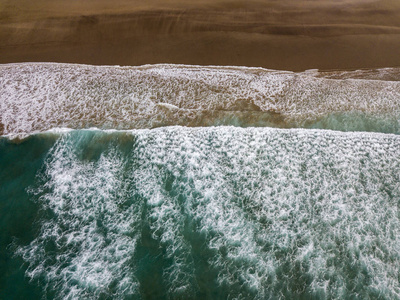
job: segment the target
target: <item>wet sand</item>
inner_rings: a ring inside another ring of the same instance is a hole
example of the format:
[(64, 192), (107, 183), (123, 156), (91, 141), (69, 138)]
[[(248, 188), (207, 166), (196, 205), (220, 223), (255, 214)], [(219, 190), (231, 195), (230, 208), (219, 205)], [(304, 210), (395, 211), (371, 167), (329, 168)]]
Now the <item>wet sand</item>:
[(391, 0), (377, 1), (346, 0), (340, 1), (273, 1), (238, 1), (204, 0), (190, 1), (176, 0), (168, 1), (152, 0), (148, 1), (106, 0), (67, 1), (63, 0), (0, 0), (0, 63), (23, 62), (32, 61), (79, 63), (101, 65), (136, 65), (162, 63), (213, 65), (238, 65), (290, 70), (321, 69), (347, 69), (389, 67), (400, 66), (400, 2)]

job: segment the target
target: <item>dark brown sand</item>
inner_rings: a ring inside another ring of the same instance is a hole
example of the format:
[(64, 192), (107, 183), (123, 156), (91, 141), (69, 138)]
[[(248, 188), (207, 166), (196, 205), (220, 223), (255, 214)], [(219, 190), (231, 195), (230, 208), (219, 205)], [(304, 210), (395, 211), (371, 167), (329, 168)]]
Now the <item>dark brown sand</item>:
[(102, 65), (137, 65), (159, 63), (259, 66), (273, 69), (300, 70), (316, 68), (323, 69), (350, 69), (400, 66), (400, 0), (312, 0), (305, 1), (271, 0), (258, 1), (214, 0), (130, 0), (0, 0), (0, 63), (36, 61), (78, 63)]

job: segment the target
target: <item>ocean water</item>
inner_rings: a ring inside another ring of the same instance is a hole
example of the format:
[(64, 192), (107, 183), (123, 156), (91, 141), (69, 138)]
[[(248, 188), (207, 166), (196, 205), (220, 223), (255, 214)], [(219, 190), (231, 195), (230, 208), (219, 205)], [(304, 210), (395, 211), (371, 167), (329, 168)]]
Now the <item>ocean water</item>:
[(324, 72), (314, 70), (298, 73), (251, 68), (160, 65), (137, 67), (101, 67), (59, 64), (9, 64), (0, 67), (0, 299), (400, 299), (400, 113), (400, 70), (394, 69)]

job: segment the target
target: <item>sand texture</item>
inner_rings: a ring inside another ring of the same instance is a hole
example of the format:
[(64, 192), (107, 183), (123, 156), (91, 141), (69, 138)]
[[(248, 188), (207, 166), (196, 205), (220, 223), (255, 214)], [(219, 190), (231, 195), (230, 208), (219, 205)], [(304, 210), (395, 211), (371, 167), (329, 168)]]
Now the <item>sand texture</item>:
[(208, 0), (188, 1), (178, 0), (166, 1), (88, 0), (84, 1), (46, 0), (0, 0), (0, 63), (39, 61), (78, 63), (101, 65), (135, 65), (159, 63), (178, 63), (182, 64), (259, 66), (272, 69), (301, 70), (316, 68), (323, 69), (350, 69), (400, 66), (400, 1), (373, 1), (348, 0), (340, 1), (272, 1), (234, 1)]

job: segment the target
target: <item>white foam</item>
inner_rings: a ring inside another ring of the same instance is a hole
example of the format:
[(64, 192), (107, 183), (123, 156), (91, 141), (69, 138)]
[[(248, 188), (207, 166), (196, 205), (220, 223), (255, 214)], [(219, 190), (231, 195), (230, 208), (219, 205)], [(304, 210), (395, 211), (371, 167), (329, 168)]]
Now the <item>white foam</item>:
[[(384, 223), (375, 223), (376, 216), (381, 215), (389, 219), (384, 221), (398, 224), (399, 220), (391, 212), (395, 204), (377, 196), (380, 192), (373, 182), (392, 177), (391, 170), (397, 163), (399, 140), (393, 136), (387, 140), (385, 135), (371, 135), (341, 134), (330, 132), (295, 130), (240, 130), (231, 128), (227, 130), (212, 130), (212, 144), (208, 147), (199, 141), (210, 140), (208, 129), (182, 130), (185, 137), (183, 151), (171, 158), (169, 153), (183, 142), (181, 137), (173, 139), (174, 129), (146, 132), (146, 140), (150, 140), (149, 151), (168, 160), (162, 164), (172, 173), (177, 166), (187, 165), (186, 176), (193, 180), (186, 189), (199, 191), (202, 196), (195, 198), (188, 197), (186, 207), (197, 207), (190, 212), (201, 225), (200, 231), (206, 234), (214, 233), (208, 245), (216, 254), (210, 259), (213, 267), (219, 270), (218, 283), (229, 286), (243, 279), (243, 290), (256, 291), (258, 300), (267, 297), (269, 288), (284, 279), (277, 278), (276, 272), (289, 257), (293, 268), (297, 262), (309, 265), (303, 272), (312, 276), (312, 292), (320, 290), (331, 296), (338, 297), (346, 283), (345, 265), (337, 264), (334, 270), (329, 270), (330, 246), (337, 239), (343, 240), (343, 250), (353, 255), (365, 247), (364, 238), (369, 235), (364, 228), (369, 226), (376, 227)], [(388, 279), (387, 270), (396, 268), (396, 264), (391, 265), (390, 260), (398, 256), (397, 241), (390, 246), (392, 258), (378, 263), (371, 261), (371, 257), (361, 258), (356, 262), (360, 265), (371, 266), (370, 272), (382, 292), (399, 295), (395, 284), (384, 288), (383, 282), (390, 284), (396, 277)], [(388, 164), (377, 179), (376, 169), (371, 165), (359, 168), (360, 161), (368, 153), (374, 164), (381, 160)], [(361, 173), (365, 175), (370, 199), (355, 191), (351, 186), (360, 187), (359, 177)], [(275, 253), (281, 249), (294, 251), (287, 257), (277, 259)], [(385, 239), (389, 233), (384, 225), (376, 236)], [(204, 147), (196, 157), (190, 154), (194, 149), (199, 151), (196, 141)], [(306, 178), (301, 178), (301, 167), (306, 164)], [(264, 245), (273, 241), (273, 245), (269, 251), (264, 250)], [(206, 157), (193, 164), (187, 162), (197, 157)], [(374, 151), (378, 145), (387, 151)], [(244, 186), (232, 188), (233, 182)], [(340, 170), (338, 174), (331, 174), (336, 168)], [(398, 191), (397, 183), (391, 188)], [(269, 226), (262, 228), (265, 220)], [(215, 153), (216, 148), (224, 151)], [(351, 241), (357, 236), (358, 242)], [(333, 168), (329, 167), (329, 162), (333, 163)], [(148, 133), (154, 137), (148, 139)], [(158, 164), (157, 159), (151, 160)]]
[(226, 112), (241, 112), (243, 120), (251, 125), (256, 113), (267, 121), (269, 115), (261, 115), (260, 111), (278, 114), (286, 125), (300, 126), (304, 123), (335, 112), (357, 112), (398, 117), (400, 109), (400, 82), (361, 79), (351, 80), (321, 78), (310, 72), (298, 73), (268, 70), (260, 68), (230, 67), (210, 67), (175, 65), (149, 65), (138, 67), (115, 67), (44, 63), (28, 63), (0, 65), (0, 120), (4, 135), (42, 131), (55, 127), (82, 128), (98, 127), (104, 129), (114, 128), (119, 129), (148, 128), (167, 125), (209, 126), (224, 114), (231, 115)]
[[(112, 149), (107, 153), (103, 154), (97, 163), (82, 162), (76, 155), (73, 142), (62, 136), (52, 150), (47, 161), (47, 171), (43, 179), (43, 186), (36, 192), (40, 193), (42, 189), (49, 189), (49, 192), (40, 197), (39, 201), (54, 214), (54, 218), (44, 221), (39, 235), (28, 247), (18, 249), (25, 260), (32, 264), (27, 274), (33, 278), (45, 275), (45, 280), (50, 290), (55, 290), (58, 298), (81, 298), (86, 297), (88, 293), (95, 298), (107, 292), (110, 284), (117, 283), (115, 294), (116, 298), (138, 295), (138, 283), (129, 262), (134, 254), (137, 237), (137, 232), (133, 232), (131, 227), (135, 222), (137, 217), (134, 206), (126, 207), (123, 211), (118, 207), (126, 201), (125, 182), (123, 178), (123, 171), (124, 166), (117, 151)], [(55, 249), (47, 253), (46, 246), (54, 244)], [(47, 259), (54, 259), (53, 264), (48, 263)]]

